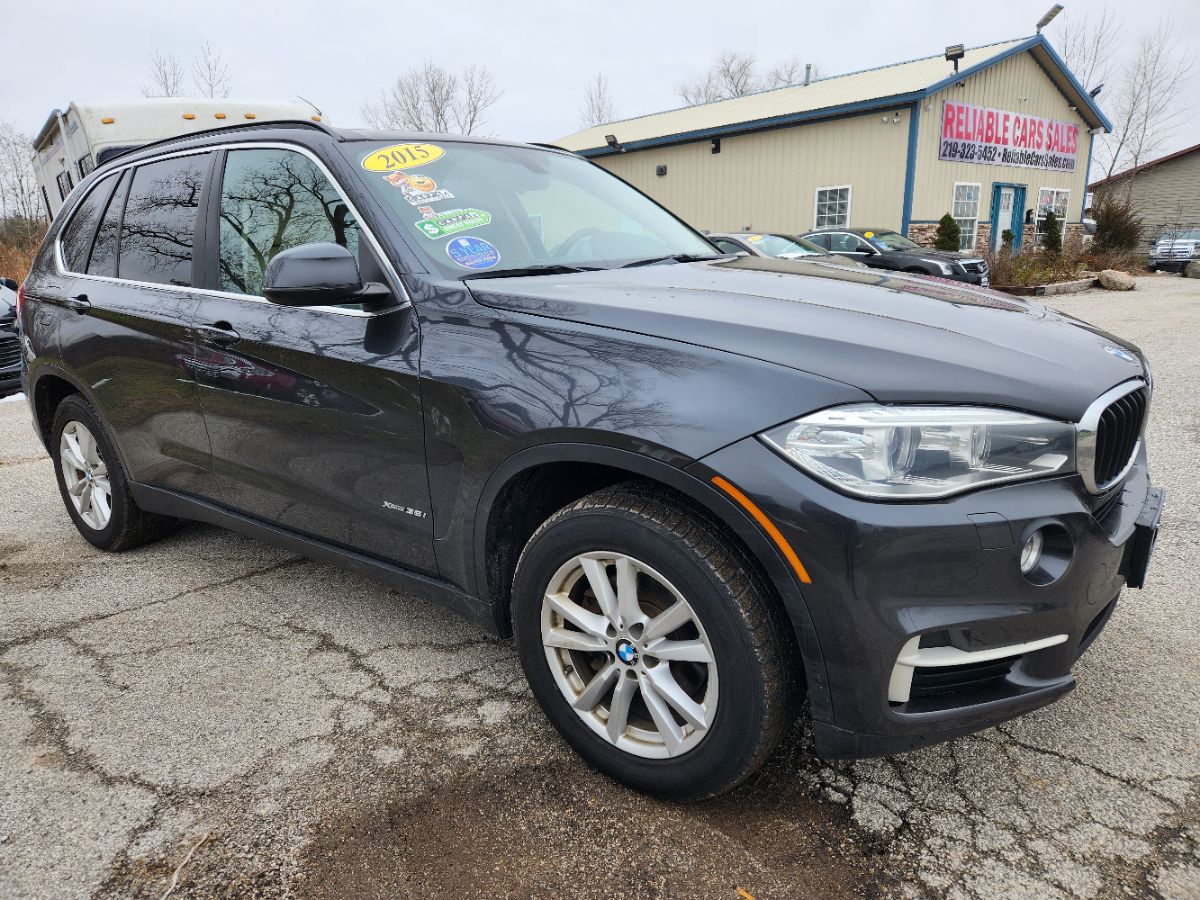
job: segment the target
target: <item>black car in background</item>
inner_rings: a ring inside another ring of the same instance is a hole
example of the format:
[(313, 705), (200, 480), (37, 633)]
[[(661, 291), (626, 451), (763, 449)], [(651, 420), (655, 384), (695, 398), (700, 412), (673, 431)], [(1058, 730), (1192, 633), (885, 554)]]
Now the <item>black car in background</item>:
[(349, 568), (458, 611), (496, 635), (512, 635), (534, 694), (565, 739), (600, 770), (651, 794), (698, 799), (731, 788), (763, 763), (807, 694), (816, 752), (834, 757), (895, 753), (992, 725), (1056, 700), (1075, 686), (1070, 668), (1107, 622), (1123, 587), (1143, 584), (1162, 499), (1151, 486), (1142, 436), (1152, 385), (1138, 348), (1042, 306), (937, 280), (814, 262), (718, 254), (703, 236), (602, 168), (565, 151), (470, 137), (338, 130), (307, 122), (248, 124), (151, 144), (103, 164), (75, 190), (53, 223), (23, 289), (21, 315), (31, 418), (52, 459), (66, 511), (82, 536), (102, 550), (121, 551), (163, 536), (179, 518), (209, 522)]
[(892, 230), (882, 229), (826, 228), (803, 233), (801, 237), (833, 253), (860, 260), (870, 267), (935, 276), (985, 286), (989, 285), (989, 270), (985, 259), (970, 254), (940, 250), (924, 247)]
[(18, 284), (12, 278), (0, 278), (0, 397), (10, 394), (20, 389), (21, 383), (21, 357), (16, 312)]

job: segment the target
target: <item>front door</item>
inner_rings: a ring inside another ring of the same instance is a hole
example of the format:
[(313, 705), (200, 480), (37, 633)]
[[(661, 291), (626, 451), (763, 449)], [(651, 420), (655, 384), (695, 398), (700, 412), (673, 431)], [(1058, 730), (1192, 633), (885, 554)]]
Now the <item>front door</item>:
[(222, 293), (204, 297), (197, 316), (197, 350), (194, 367), (212, 445), (213, 465), (225, 505), (253, 517), (417, 570), (435, 572), (420, 393), (417, 321), (411, 304), (375, 313), (356, 306), (299, 308), (276, 305), (261, 297), (265, 265), (282, 249), (313, 242), (336, 242), (356, 253), (364, 281), (387, 280), (347, 203), (315, 160), (290, 148), (253, 148), (226, 151), (218, 196), (209, 211), (220, 219), (207, 233), (216, 248), (213, 286)]
[(1005, 230), (1010, 230), (1013, 235), (1013, 248), (1014, 252), (1020, 249), (1023, 227), (1023, 211), (1025, 190), (1023, 186), (1004, 184), (995, 184), (993, 189), (991, 226), (991, 248), (994, 253), (1002, 244), (1002, 235)]

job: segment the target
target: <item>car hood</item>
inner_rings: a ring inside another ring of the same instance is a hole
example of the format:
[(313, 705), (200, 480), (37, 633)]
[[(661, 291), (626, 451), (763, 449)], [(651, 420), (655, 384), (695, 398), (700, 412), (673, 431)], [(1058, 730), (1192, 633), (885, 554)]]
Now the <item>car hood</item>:
[(1020, 409), (1076, 421), (1095, 398), (1116, 384), (1144, 374), (1138, 348), (1075, 319), (1001, 293), (954, 282), (869, 269), (850, 269), (801, 261), (743, 257), (730, 260), (466, 282), (479, 303), (512, 311), (648, 335), (715, 349), (823, 376), (860, 388), (883, 402), (972, 402)]

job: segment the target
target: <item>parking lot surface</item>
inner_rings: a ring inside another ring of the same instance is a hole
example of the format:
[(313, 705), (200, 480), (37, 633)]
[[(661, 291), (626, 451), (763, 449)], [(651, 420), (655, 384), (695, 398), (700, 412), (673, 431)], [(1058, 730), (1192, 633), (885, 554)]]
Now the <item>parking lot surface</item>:
[(1077, 667), (1079, 688), (1060, 702), (1017, 721), (947, 745), (885, 760), (827, 763), (811, 757), (801, 725), (758, 778), (724, 799), (691, 807), (650, 801), (594, 774), (568, 750), (537, 710), (508, 643), (491, 639), (464, 620), (351, 575), (206, 526), (190, 525), (158, 544), (117, 556), (97, 552), (75, 533), (57, 495), (51, 462), (34, 437), (24, 402), (0, 403), (0, 897), (161, 896), (174, 885), (172, 896), (447, 897), (1044, 897), (1200, 897), (1200, 488), (1196, 474), (1200, 425), (1200, 282), (1162, 276), (1142, 278), (1132, 294), (1088, 293), (1054, 300), (1057, 307), (1135, 341), (1150, 354), (1157, 384), (1149, 430), (1152, 472), (1169, 499), (1147, 590), (1126, 592), (1107, 629)]

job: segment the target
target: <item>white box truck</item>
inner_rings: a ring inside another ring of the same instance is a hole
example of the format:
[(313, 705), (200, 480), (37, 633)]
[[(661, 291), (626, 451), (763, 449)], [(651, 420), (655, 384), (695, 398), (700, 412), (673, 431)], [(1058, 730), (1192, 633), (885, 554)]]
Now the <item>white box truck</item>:
[(82, 181), (94, 168), (120, 153), (141, 145), (182, 134), (253, 121), (290, 120), (323, 120), (320, 110), (305, 101), (252, 100), (221, 98), (148, 98), (110, 101), (77, 101), (69, 103), (65, 111), (55, 109), (34, 140), (34, 166), (48, 215), (53, 218), (75, 185)]

